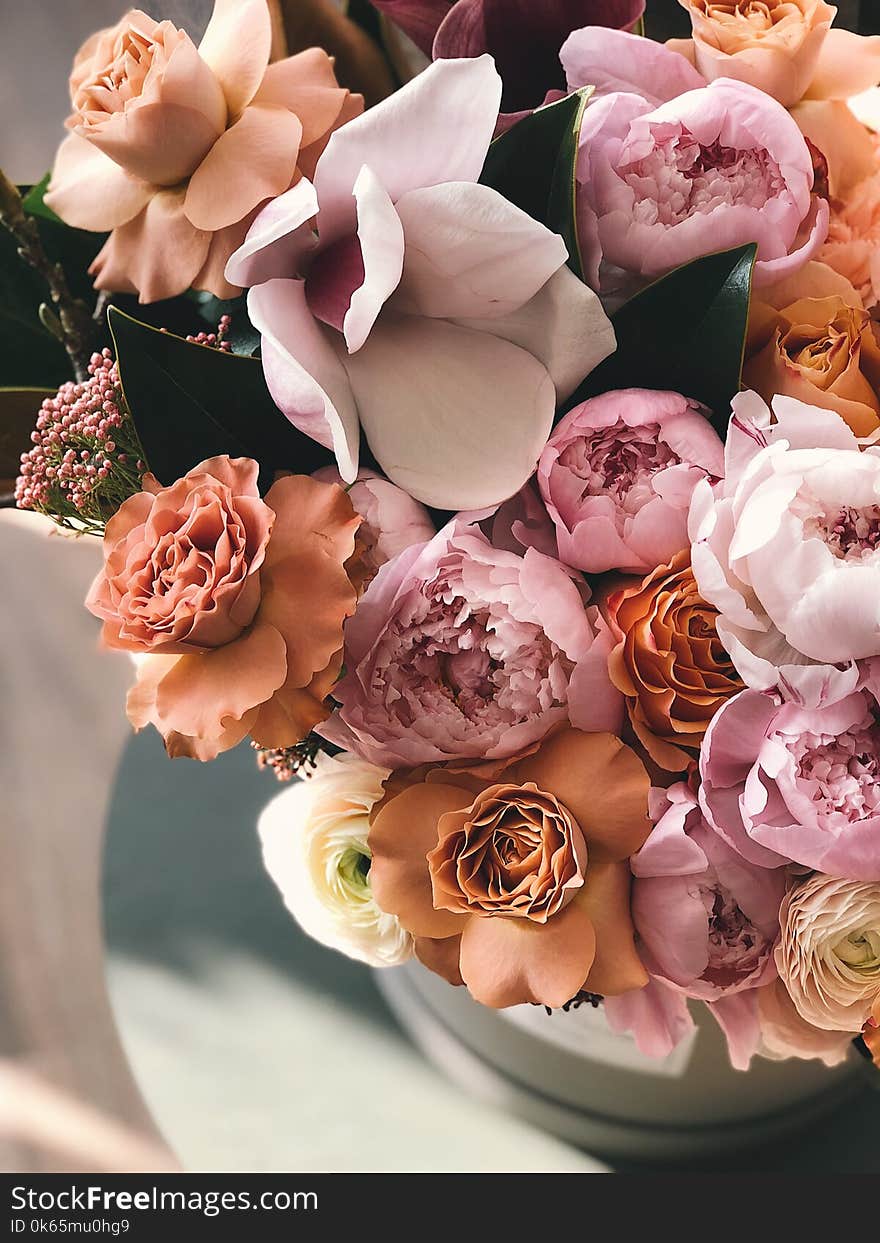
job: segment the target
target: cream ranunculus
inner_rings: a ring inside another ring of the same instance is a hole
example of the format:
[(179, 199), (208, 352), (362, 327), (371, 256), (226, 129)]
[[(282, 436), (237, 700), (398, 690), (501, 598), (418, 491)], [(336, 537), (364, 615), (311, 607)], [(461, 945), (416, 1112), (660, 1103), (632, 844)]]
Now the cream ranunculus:
[(286, 788), (265, 808), (258, 825), (266, 868), (282, 894), (286, 906), (306, 933), (327, 946), (373, 966), (392, 966), (406, 960), (412, 952), (412, 941), (395, 916), (382, 912), (373, 898), (369, 876), (371, 856), (367, 841), (371, 808), (382, 795), (386, 771), (347, 755), (336, 758), (321, 755), (313, 775)]
[(828, 1031), (859, 1032), (880, 1004), (880, 884), (843, 880), (816, 873), (788, 893), (780, 908), (781, 937), (775, 953), (777, 969), (800, 1016), (813, 1026)]

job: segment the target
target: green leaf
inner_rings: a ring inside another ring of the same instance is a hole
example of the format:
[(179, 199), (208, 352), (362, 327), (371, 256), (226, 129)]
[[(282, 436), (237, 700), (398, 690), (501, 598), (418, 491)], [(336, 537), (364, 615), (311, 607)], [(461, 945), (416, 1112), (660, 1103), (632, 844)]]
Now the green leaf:
[(258, 360), (194, 344), (140, 322), (111, 306), (107, 312), (124, 393), (150, 468), (163, 484), (170, 484), (207, 457), (224, 454), (254, 458), (261, 464), (261, 482), (268, 484), (274, 471), (285, 469), (307, 474), (334, 461), (330, 452), (295, 429), (273, 403)]
[(576, 167), (578, 142), (584, 111), (594, 88), (587, 86), (558, 101), (540, 108), (514, 125), (491, 143), (480, 179), (481, 184), (490, 186), (535, 219), (563, 237), (569, 252), (569, 265), (582, 279), (583, 269), (577, 240), (576, 217)]
[(39, 183), (29, 188), (23, 195), (23, 208), (27, 214), (44, 219), (58, 225), (63, 223), (53, 210), (45, 202), (44, 197), (49, 184), (51, 173), (47, 172)]
[(40, 304), (50, 297), (44, 281), (19, 257), (14, 239), (4, 228), (0, 227), (0, 385), (11, 388), (34, 386), (56, 387), (71, 376), (69, 360), (63, 347), (41, 324), (38, 313)]
[(253, 355), (260, 346), (260, 334), (252, 325), (248, 315), (246, 294), (230, 300), (222, 300), (207, 292), (191, 290), (188, 295), (197, 306), (200, 317), (205, 322), (207, 331), (215, 330), (222, 315), (230, 315), (231, 325), (227, 338), (236, 354)]
[(756, 245), (752, 244), (705, 256), (670, 273), (631, 298), (612, 317), (618, 343), (617, 350), (587, 377), (567, 404), (569, 408), (591, 396), (614, 389), (634, 387), (673, 390), (702, 402), (712, 411), (712, 421), (721, 436), (725, 437), (733, 395), (739, 390)]

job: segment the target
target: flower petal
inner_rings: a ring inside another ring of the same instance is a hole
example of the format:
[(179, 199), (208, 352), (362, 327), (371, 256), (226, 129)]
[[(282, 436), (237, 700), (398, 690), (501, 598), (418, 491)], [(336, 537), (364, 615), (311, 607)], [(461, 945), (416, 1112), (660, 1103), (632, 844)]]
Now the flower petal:
[(471, 796), (467, 790), (451, 784), (419, 783), (404, 790), (382, 806), (370, 828), (369, 843), (372, 856), (370, 879), (373, 896), (382, 910), (397, 915), (404, 927), (418, 937), (445, 938), (461, 932), (468, 917), (434, 909), (432, 887), (426, 854), (437, 846), (439, 818), (446, 813), (460, 810), (470, 804)]
[(386, 191), (366, 164), (358, 176), (353, 191), (357, 206), (357, 232), (364, 272), (363, 283), (352, 293), (343, 323), (343, 332), (349, 352), (353, 353), (363, 346), (383, 305), (398, 286), (404, 263), (404, 236), (399, 217)]
[(575, 900), (543, 924), (527, 919), (498, 916), (474, 916), (468, 919), (462, 935), (460, 957), (461, 974), (472, 996), (483, 1005), (498, 1008), (528, 1003), (560, 1007), (573, 998), (583, 986), (591, 967), (595, 950), (595, 935), (590, 918), (581, 904)]
[(587, 85), (595, 87), (595, 98), (619, 91), (640, 95), (654, 106), (667, 101), (690, 90), (705, 86), (705, 79), (686, 58), (662, 43), (623, 31), (594, 26), (589, 26), (573, 31), (562, 46), (560, 57), (570, 91)]
[(305, 147), (317, 141), (329, 131), (337, 121), (349, 92), (340, 87), (335, 76), (332, 60), (322, 48), (313, 47), (269, 65), (264, 78), (253, 102), (257, 104), (277, 104), (296, 114), (302, 125), (301, 145)]
[(198, 228), (215, 231), (241, 220), (262, 200), (273, 198), (288, 189), (295, 173), (302, 128), (296, 115), (284, 108), (272, 105), (255, 104), (246, 108), (238, 120), (221, 135), (190, 179), (185, 200), (187, 218)]
[(364, 164), (369, 165), (394, 202), (411, 190), (450, 181), (477, 181), (495, 128), (502, 85), (490, 56), (474, 59), (438, 61), (391, 96), (333, 133), (317, 166), (314, 180), (321, 208), (320, 225), (322, 241), (328, 242), (354, 230), (356, 215), (353, 187)]
[(176, 296), (188, 288), (206, 261), (212, 234), (194, 228), (184, 214), (183, 206), (185, 190), (164, 188), (153, 196), (144, 210), (130, 222), (114, 230), (90, 267), (96, 288), (114, 291), (137, 290), (142, 304)]
[(666, 1058), (695, 1027), (685, 997), (657, 980), (652, 978), (646, 987), (606, 998), (604, 1005), (605, 1016), (611, 1029), (617, 1033), (631, 1032), (640, 1051), (651, 1058)]
[(635, 949), (635, 936), (630, 911), (631, 873), (627, 862), (613, 863), (589, 862), (587, 869), (585, 885), (572, 904), (582, 908), (589, 918), (595, 930), (596, 946), (595, 958), (585, 984), (591, 991), (606, 996), (615, 995), (646, 986), (649, 977)]
[(359, 435), (357, 411), (346, 372), (323, 330), (314, 319), (306, 304), (304, 283), (296, 280), (270, 280), (251, 289), (248, 298), (248, 310), (252, 323), (262, 333), (262, 362), (267, 385), (277, 406), (298, 429), (335, 453), (341, 475), (348, 484), (357, 476)]
[(285, 641), (276, 629), (258, 622), (241, 639), (204, 653), (178, 659), (158, 684), (156, 692), (156, 714), (163, 731), (172, 730), (188, 736), (210, 740), (272, 695), (284, 682), (287, 670)]
[(447, 14), (454, 0), (374, 0), (374, 7), (403, 30), (416, 44), (425, 55), (430, 57), (432, 46), (438, 27)]
[(520, 310), (567, 260), (567, 253), (563, 240), (487, 186), (458, 181), (408, 192), (396, 204), (406, 243), (406, 255), (400, 287), (393, 303), (399, 310), (442, 318), (496, 318)]
[(108, 231), (127, 223), (144, 208), (155, 191), (155, 187), (130, 175), (89, 141), (72, 132), (60, 143), (44, 202), (69, 226), (96, 232)]
[(385, 475), (416, 499), (438, 508), (471, 510), (498, 503), (517, 491), (531, 474), (549, 434), (555, 407), (554, 387), (545, 367), (525, 351), (503, 340), (442, 321), (384, 313), (361, 351), (345, 359), (363, 430)]
[(312, 183), (302, 178), (296, 185), (267, 204), (260, 212), (249, 229), (242, 245), (230, 256), (226, 268), (226, 279), (232, 284), (246, 288), (277, 278), (298, 276), (302, 258), (316, 247), (318, 238), (310, 223), (318, 211), (318, 201)]
[(614, 329), (597, 295), (565, 265), (555, 272), (537, 294), (518, 310), (496, 319), (456, 319), (461, 326), (503, 338), (528, 351), (545, 366), (553, 381), (559, 402), (566, 400), (585, 377), (617, 348)]
[(816, 74), (806, 94), (806, 99), (848, 99), (880, 83), (880, 35), (861, 36), (842, 28), (833, 28), (828, 31), (821, 50)]
[(607, 733), (586, 733), (574, 729), (561, 731), (547, 738), (536, 753), (525, 758), (514, 767), (517, 782), (533, 781), (539, 788), (552, 793), (567, 807), (580, 825), (586, 839), (591, 862), (625, 859), (641, 847), (651, 827), (648, 815), (649, 778), (639, 758), (616, 737)]
[(200, 54), (214, 72), (221, 84), (231, 116), (235, 117), (251, 102), (261, 83), (269, 61), (272, 36), (270, 10), (264, 0), (215, 0), (212, 16), (199, 47)]

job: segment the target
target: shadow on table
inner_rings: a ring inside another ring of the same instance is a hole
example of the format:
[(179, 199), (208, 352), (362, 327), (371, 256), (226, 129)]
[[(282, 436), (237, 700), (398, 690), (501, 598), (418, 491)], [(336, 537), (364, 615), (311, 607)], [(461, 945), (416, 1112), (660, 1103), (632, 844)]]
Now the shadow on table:
[(303, 934), (287, 912), (276, 889), (263, 868), (255, 824), (262, 809), (280, 788), (271, 775), (258, 770), (253, 750), (245, 744), (206, 765), (184, 759), (168, 762), (158, 735), (151, 730), (132, 737), (120, 763), (108, 814), (103, 883), (106, 940), (112, 953), (197, 975), (200, 956), (192, 948), (210, 942), (260, 959), (296, 978), (311, 990), (343, 998), (348, 1006), (393, 1029), (397, 1028), (365, 967), (325, 948)]

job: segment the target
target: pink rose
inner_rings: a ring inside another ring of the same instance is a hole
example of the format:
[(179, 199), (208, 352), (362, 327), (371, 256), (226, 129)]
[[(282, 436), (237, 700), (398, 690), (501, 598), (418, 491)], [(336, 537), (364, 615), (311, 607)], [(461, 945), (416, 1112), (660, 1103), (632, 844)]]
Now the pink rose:
[(345, 634), (345, 675), (332, 691), (341, 706), (320, 731), (331, 741), (374, 763), (393, 768), (465, 757), (508, 757), (543, 738), (553, 727), (569, 721), (577, 730), (616, 730), (622, 722), (622, 699), (608, 680), (607, 657), (613, 642), (596, 608), (586, 609), (578, 587), (562, 565), (531, 548), (522, 556), (493, 548), (479, 529), (454, 520), (426, 544), (413, 546), (382, 567), (361, 600)]
[(663, 564), (688, 545), (687, 514), (696, 482), (723, 474), (723, 447), (701, 406), (676, 393), (631, 389), (609, 392), (576, 406), (559, 422), (538, 462), (538, 484), (556, 531), (559, 558), (571, 566), (594, 574), (616, 569), (639, 574)]
[(399, 91), (335, 133), (317, 164), (313, 184), (305, 179), (263, 209), (226, 269), (229, 280), (252, 287), (248, 300), (251, 319), (261, 332), (263, 369), (276, 404), (299, 429), (335, 452), (339, 471), (347, 483), (357, 476), (362, 433), (385, 476), (427, 505), (452, 510), (485, 508), (509, 498), (529, 479), (551, 429), (556, 407), (614, 347), (614, 333), (596, 295), (568, 268), (565, 242), (489, 187), (477, 184), (498, 116), (501, 82), (489, 56), (436, 62)]
[(689, 517), (693, 569), (701, 596), (718, 610), (717, 632), (745, 683), (757, 689), (780, 688), (787, 697), (811, 704), (830, 701), (852, 692), (858, 679), (857, 660), (880, 654), (880, 449), (860, 447), (856, 437), (839, 415), (783, 396), (773, 399), (773, 416), (756, 393), (738, 394), (725, 448), (725, 478), (714, 486), (702, 481), (695, 488)]
[(702, 255), (756, 241), (755, 284), (769, 284), (796, 270), (815, 254), (827, 235), (828, 202), (812, 194), (814, 177), (811, 153), (795, 122), (774, 99), (743, 83), (720, 79), (703, 88), (691, 90), (656, 107), (638, 93), (614, 92), (588, 107), (582, 128), (578, 170), (579, 237), (592, 287), (612, 290), (625, 282), (619, 273), (642, 280), (655, 278)]
[(791, 862), (840, 876), (861, 880), (880, 880), (880, 731), (877, 700), (869, 690), (856, 691), (835, 703), (810, 708), (781, 700), (780, 696), (748, 690), (730, 700), (714, 717), (703, 744), (700, 762), (701, 784), (700, 800), (708, 818), (727, 842), (752, 864), (772, 868)]
[(726, 1034), (734, 1066), (745, 1068), (758, 1043), (757, 989), (777, 976), (773, 953), (779, 930), (779, 907), (785, 892), (784, 874), (752, 866), (726, 844), (703, 819), (696, 799), (686, 784), (676, 784), (667, 791), (652, 791), (652, 818), (656, 823), (644, 846), (631, 860), (633, 875), (632, 911), (643, 961), (650, 974), (684, 996), (706, 1001)]
[(225, 262), (243, 239), (259, 205), (288, 189), (302, 170), (310, 174), (331, 130), (362, 109), (362, 100), (339, 88), (330, 58), (317, 47), (270, 65), (271, 21), (267, 0), (218, 0), (199, 48), (169, 21), (157, 22), (138, 9), (129, 10), (114, 27), (95, 33), (77, 53), (69, 83), (73, 112), (66, 125), (71, 132), (58, 151), (46, 201), (68, 225), (111, 234), (91, 268), (98, 289), (139, 293), (142, 303), (173, 296), (193, 285), (227, 299), (239, 290), (224, 278)]
[(142, 491), (127, 499), (105, 526), (104, 562), (85, 604), (103, 623), (103, 644), (140, 655), (137, 684), (129, 694), (128, 714), (136, 729), (153, 723), (164, 737), (169, 754), (208, 760), (239, 743), (248, 734), (267, 748), (291, 747), (328, 714), (324, 703), (341, 668), (343, 620), (355, 610), (356, 592), (349, 575), (359, 520), (341, 488), (302, 476), (281, 477), (261, 499), (257, 485), (258, 463), (221, 456), (204, 461), (167, 489), (147, 474)]
[[(436, 528), (425, 508), (395, 485), (370, 470), (361, 469), (355, 482), (345, 490), (355, 510), (363, 520), (358, 532), (358, 540), (362, 548), (361, 554), (370, 577), (386, 562), (414, 544), (429, 540), (435, 534)], [(339, 472), (333, 467), (325, 467), (313, 473), (312, 478), (345, 487)]]

